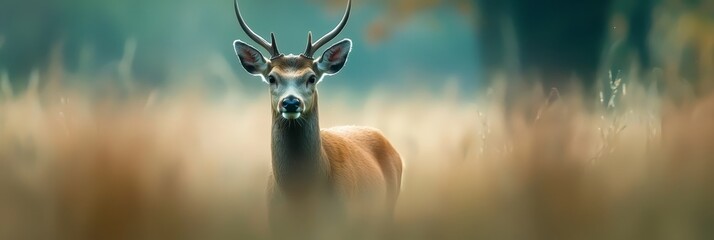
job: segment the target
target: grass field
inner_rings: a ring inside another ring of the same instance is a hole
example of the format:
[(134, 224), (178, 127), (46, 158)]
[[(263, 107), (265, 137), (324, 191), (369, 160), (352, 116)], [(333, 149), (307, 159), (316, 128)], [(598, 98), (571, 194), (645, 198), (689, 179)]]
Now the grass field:
[[(714, 235), (714, 187), (714, 94), (673, 99), (633, 80), (627, 87), (619, 86), (613, 106), (591, 109), (598, 99), (584, 100), (576, 93), (562, 92), (560, 97), (550, 97), (538, 88), (523, 93), (506, 109), (503, 83), (469, 96), (458, 96), (454, 83), (438, 90), (416, 89), (397, 99), (380, 90), (371, 93), (359, 109), (350, 108), (343, 92), (321, 92), (321, 126), (326, 127), (341, 125), (370, 125), (381, 129), (405, 158), (404, 186), (396, 211), (396, 225), (392, 227), (394, 239), (711, 239)], [(269, 236), (266, 220), (265, 187), (270, 169), (269, 160), (270, 113), (267, 94), (255, 94), (233, 87), (216, 99), (200, 88), (177, 87), (173, 90), (142, 91), (94, 90), (64, 82), (76, 76), (52, 68), (33, 77), (27, 90), (12, 92), (7, 77), (3, 77), (0, 107), (0, 239), (264, 239)]]

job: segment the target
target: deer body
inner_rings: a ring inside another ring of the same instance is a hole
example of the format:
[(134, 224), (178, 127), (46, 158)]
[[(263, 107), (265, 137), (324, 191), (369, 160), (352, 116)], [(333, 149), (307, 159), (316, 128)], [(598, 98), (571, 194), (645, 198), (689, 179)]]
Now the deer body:
[(308, 44), (304, 53), (299, 55), (284, 55), (279, 52), (272, 33), (270, 44), (252, 31), (242, 18), (236, 1), (235, 8), (239, 24), (249, 37), (265, 48), (270, 54), (270, 58), (266, 58), (255, 48), (239, 40), (234, 41), (235, 51), (244, 69), (270, 85), (272, 121), (271, 142), (273, 175), (270, 180), (269, 189), (271, 223), (300, 232), (306, 228), (338, 222), (353, 228), (361, 224), (379, 222), (374, 217), (385, 219), (391, 217), (400, 189), (402, 170), (402, 161), (398, 153), (378, 129), (364, 127), (339, 127), (320, 130), (319, 124), (317, 84), (326, 76), (336, 74), (345, 64), (352, 45), (351, 40), (345, 39), (331, 46), (317, 59), (313, 58), (315, 51), (335, 37), (345, 25), (349, 16), (351, 1), (348, 1), (347, 11), (338, 26), (313, 44), (311, 34), (308, 34)]
[[(270, 179), (268, 193), (274, 208), (270, 211), (278, 211), (276, 217), (291, 212), (302, 218), (314, 214), (299, 211), (332, 211), (323, 217), (332, 217), (336, 214), (343, 214), (352, 219), (359, 219), (391, 216), (400, 188), (402, 165), (400, 156), (378, 129), (364, 127), (336, 127), (325, 129), (319, 129), (318, 115), (304, 116), (306, 121), (299, 124), (283, 121), (279, 113), (273, 113), (274, 117), (272, 129), (272, 157), (273, 175)], [(332, 222), (336, 219), (325, 219)], [(295, 209), (280, 209), (282, 207)]]

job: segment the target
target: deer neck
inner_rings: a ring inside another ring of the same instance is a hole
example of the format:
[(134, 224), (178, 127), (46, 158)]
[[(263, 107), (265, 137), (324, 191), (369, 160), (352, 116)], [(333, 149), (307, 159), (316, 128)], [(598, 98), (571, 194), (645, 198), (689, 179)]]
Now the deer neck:
[(281, 191), (289, 193), (306, 193), (324, 185), (327, 181), (329, 165), (321, 145), (320, 130), (317, 106), (314, 106), (314, 111), (302, 115), (302, 119), (289, 121), (282, 118), (279, 113), (273, 110), (272, 133), (272, 162), (273, 172), (277, 186)]

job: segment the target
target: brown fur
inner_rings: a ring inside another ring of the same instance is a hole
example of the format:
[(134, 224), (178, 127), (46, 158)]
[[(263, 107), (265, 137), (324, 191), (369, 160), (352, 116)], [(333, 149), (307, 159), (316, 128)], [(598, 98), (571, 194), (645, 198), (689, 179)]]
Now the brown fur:
[[(308, 178), (292, 179), (281, 186), (277, 177), (282, 173), (278, 172), (269, 179), (268, 192), (270, 203), (270, 217), (276, 237), (296, 239), (342, 239), (345, 233), (353, 237), (357, 234), (368, 239), (387, 230), (392, 217), (397, 198), (400, 190), (402, 170), (402, 158), (378, 129), (366, 127), (343, 126), (319, 130), (320, 147), (318, 161), (322, 163), (318, 168), (324, 170), (317, 174), (312, 174)], [(274, 162), (273, 168), (281, 168), (278, 162)], [(323, 229), (333, 229), (333, 233)], [(294, 160), (299, 158), (290, 157)]]
[(376, 189), (384, 193), (388, 214), (392, 214), (393, 209), (399, 194), (402, 174), (402, 160), (398, 153), (380, 131), (374, 128), (364, 127), (344, 126), (321, 130), (321, 139), (330, 167), (329, 178), (336, 186), (338, 191), (346, 196), (351, 197)]

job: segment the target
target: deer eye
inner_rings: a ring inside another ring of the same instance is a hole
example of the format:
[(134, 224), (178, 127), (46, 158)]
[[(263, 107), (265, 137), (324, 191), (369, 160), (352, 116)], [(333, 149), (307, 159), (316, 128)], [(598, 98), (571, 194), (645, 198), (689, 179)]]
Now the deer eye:
[(276, 83), (276, 79), (273, 75), (269, 75), (271, 76), (268, 76), (268, 81), (271, 85), (272, 84)]
[(313, 75), (309, 77), (307, 82), (310, 84), (315, 84), (316, 80), (316, 77), (317, 76)]

